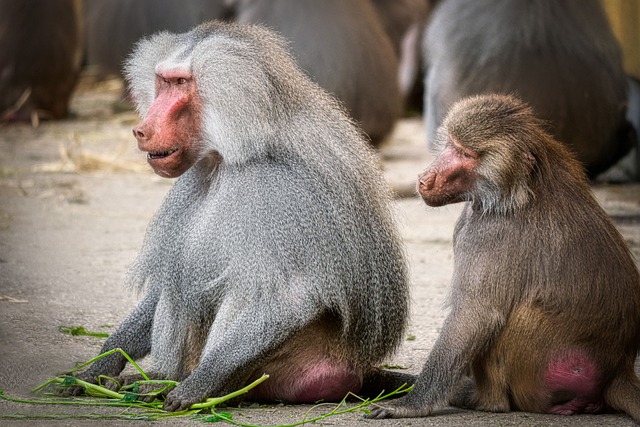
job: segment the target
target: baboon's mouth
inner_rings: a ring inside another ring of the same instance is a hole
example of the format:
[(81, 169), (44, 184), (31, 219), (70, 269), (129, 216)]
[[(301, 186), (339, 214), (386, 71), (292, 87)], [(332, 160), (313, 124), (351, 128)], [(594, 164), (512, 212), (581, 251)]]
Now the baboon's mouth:
[(172, 149), (164, 151), (151, 151), (147, 153), (147, 158), (151, 160), (156, 159), (160, 159), (165, 158), (178, 151), (178, 148), (172, 148)]

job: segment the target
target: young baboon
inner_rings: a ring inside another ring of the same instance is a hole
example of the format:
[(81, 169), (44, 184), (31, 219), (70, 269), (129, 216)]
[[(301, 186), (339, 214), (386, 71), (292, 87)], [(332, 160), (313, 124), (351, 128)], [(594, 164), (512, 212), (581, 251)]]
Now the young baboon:
[[(119, 347), (136, 359), (151, 353), (155, 375), (182, 382), (166, 396), (165, 410), (182, 410), (210, 396), (228, 393), (267, 372), (271, 377), (248, 395), (251, 400), (302, 402), (343, 399), (344, 395), (393, 376), (374, 367), (393, 352), (402, 338), (407, 315), (407, 274), (403, 251), (390, 208), (390, 196), (371, 148), (337, 102), (302, 73), (293, 61), (282, 38), (259, 26), (210, 22), (183, 34), (161, 33), (140, 41), (125, 65), (131, 92), (143, 120), (133, 132), (150, 165), (160, 176), (179, 177), (148, 228), (144, 244), (128, 276), (128, 284), (147, 290), (141, 303), (105, 342), (102, 352)], [(82, 377), (95, 382), (99, 375), (119, 376), (127, 361), (117, 354), (97, 361)]]
[(592, 195), (582, 168), (566, 148), (547, 133), (528, 105), (511, 96), (490, 95), (467, 98), (453, 105), (438, 133), (439, 156), (419, 177), (418, 191), (430, 206), (467, 202), (454, 231), (454, 267), (449, 304), (451, 311), (411, 393), (388, 406), (374, 409), (372, 418), (425, 416), (448, 404), (482, 410), (500, 412), (516, 410), (559, 414), (596, 413), (608, 410), (623, 411), (640, 423), (640, 380), (634, 372), (634, 362), (640, 347), (640, 275), (624, 240)]

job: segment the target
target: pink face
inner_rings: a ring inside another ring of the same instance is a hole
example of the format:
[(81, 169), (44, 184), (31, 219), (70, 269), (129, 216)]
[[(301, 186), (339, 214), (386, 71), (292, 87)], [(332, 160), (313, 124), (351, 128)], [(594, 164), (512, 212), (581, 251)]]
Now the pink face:
[(445, 149), (418, 177), (418, 192), (427, 204), (435, 207), (463, 201), (464, 195), (472, 188), (475, 181), (475, 169), (479, 162), (478, 154), (462, 146), (450, 137)]
[(133, 133), (137, 140), (139, 149), (147, 154), (148, 162), (157, 174), (161, 176), (171, 178), (181, 176), (199, 157), (199, 148), (197, 143), (200, 132), (200, 104), (196, 91), (196, 84), (191, 74), (182, 70), (177, 69), (160, 72), (156, 76), (156, 97), (149, 109), (143, 121), (133, 129)]

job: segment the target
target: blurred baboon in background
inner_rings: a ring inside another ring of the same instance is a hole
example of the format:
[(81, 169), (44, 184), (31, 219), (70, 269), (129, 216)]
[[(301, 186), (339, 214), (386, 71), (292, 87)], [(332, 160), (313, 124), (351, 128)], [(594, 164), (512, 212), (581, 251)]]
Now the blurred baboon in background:
[(96, 66), (101, 76), (113, 75), (121, 76), (123, 64), (126, 57), (140, 38), (161, 31), (183, 32), (209, 19), (225, 19), (230, 17), (228, 8), (225, 4), (227, 0), (182, 0), (178, 1), (168, 0), (85, 0), (86, 41), (87, 64)]
[(67, 116), (69, 99), (77, 82), (82, 62), (82, 0), (0, 0), (0, 121), (31, 120), (37, 123), (39, 118), (52, 119), (59, 119)]
[(622, 66), (620, 47), (611, 30), (605, 14), (598, 0), (538, 0), (534, 1), (512, 0), (442, 0), (434, 10), (426, 33), (425, 56), (428, 68), (425, 83), (426, 126), (429, 143), (433, 143), (437, 129), (450, 106), (459, 99), (469, 95), (495, 92), (516, 94), (531, 105), (539, 116), (549, 122), (555, 135), (573, 150), (592, 178), (607, 169), (628, 152), (634, 142), (635, 131), (625, 117), (627, 94), (626, 78)]
[(392, 44), (384, 29), (376, 10), (369, 0), (234, 0), (236, 19), (242, 23), (261, 23), (277, 31), (290, 41), (297, 61), (313, 80), (340, 100), (369, 137), (374, 146), (379, 146), (389, 134), (401, 112), (402, 100), (398, 84), (398, 61)]

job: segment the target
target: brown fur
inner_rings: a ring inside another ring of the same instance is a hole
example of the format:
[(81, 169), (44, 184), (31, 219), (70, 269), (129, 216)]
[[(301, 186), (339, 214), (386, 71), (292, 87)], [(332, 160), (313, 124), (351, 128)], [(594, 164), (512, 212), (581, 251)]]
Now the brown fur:
[[(640, 381), (634, 372), (634, 361), (640, 347), (640, 274), (622, 237), (592, 195), (584, 172), (570, 152), (544, 130), (544, 125), (523, 102), (511, 96), (489, 95), (466, 98), (453, 106), (439, 132), (440, 155), (420, 177), (419, 191), (426, 203), (437, 206), (458, 201), (468, 202), (454, 231), (454, 273), (449, 304), (452, 310), (411, 394), (390, 408), (374, 410), (373, 417), (423, 416), (450, 403), (495, 412), (518, 410), (567, 414), (619, 410), (640, 422)], [(471, 371), (475, 387), (464, 376)]]

